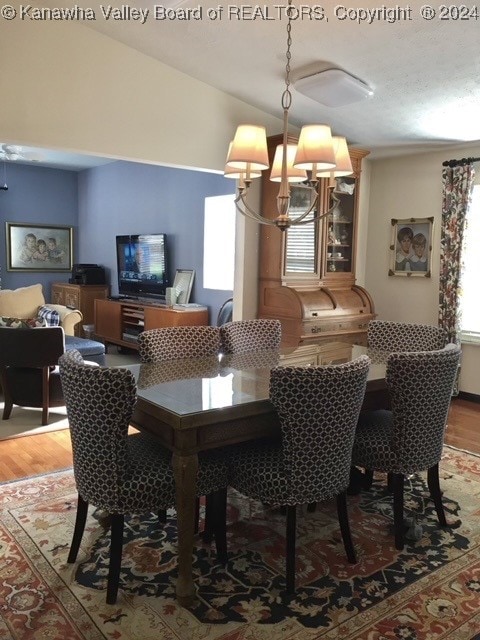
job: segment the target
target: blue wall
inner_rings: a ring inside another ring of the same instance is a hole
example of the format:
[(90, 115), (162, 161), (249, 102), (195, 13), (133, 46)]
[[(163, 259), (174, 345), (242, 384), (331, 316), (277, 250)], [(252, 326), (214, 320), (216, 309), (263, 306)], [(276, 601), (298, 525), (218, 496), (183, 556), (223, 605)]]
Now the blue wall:
[[(45, 298), (50, 301), (50, 286), (52, 282), (67, 282), (71, 272), (7, 272), (7, 263), (5, 229), (5, 222), (16, 222), (37, 224), (67, 225), (73, 227), (74, 257), (78, 254), (78, 189), (77, 172), (59, 170), (7, 162), (6, 172), (7, 191), (0, 190), (0, 264), (3, 289), (12, 289), (37, 283), (42, 283)], [(4, 185), (4, 165), (0, 162), (0, 185)]]
[(234, 193), (235, 183), (217, 174), (124, 162), (114, 162), (103, 166), (81, 172), (79, 176), (79, 262), (96, 263), (105, 266), (112, 293), (118, 293), (115, 236), (128, 234), (167, 233), (170, 279), (173, 283), (175, 269), (195, 269), (195, 277), (190, 301), (208, 305), (210, 313), (210, 321), (213, 325), (221, 305), (233, 292), (203, 289), (203, 253), (204, 199), (208, 196), (223, 195)]
[[(112, 293), (117, 293), (117, 277), (115, 236), (124, 234), (167, 233), (170, 262), (169, 269), (172, 282), (177, 269), (194, 269), (196, 273), (191, 300), (207, 305), (210, 311), (210, 322), (215, 323), (217, 312), (224, 300), (232, 296), (232, 292), (203, 289), (203, 249), (204, 197), (234, 193), (235, 183), (219, 175), (204, 172), (183, 170), (125, 162), (113, 162), (103, 166), (78, 172), (7, 163), (7, 191), (0, 191), (0, 264), (3, 288), (12, 289), (40, 282), (43, 286), (46, 299), (50, 301), (50, 287), (52, 282), (67, 282), (71, 272), (7, 272), (5, 222), (35, 223), (72, 226), (74, 242), (73, 262), (96, 263), (105, 266)], [(0, 163), (0, 184), (3, 185), (3, 165)]]

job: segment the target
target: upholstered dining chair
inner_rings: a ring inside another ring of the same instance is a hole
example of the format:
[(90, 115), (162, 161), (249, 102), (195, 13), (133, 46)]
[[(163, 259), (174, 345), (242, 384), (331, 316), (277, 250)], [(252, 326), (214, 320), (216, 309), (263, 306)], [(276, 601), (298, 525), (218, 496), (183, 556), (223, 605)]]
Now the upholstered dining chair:
[[(165, 510), (175, 504), (175, 487), (170, 452), (163, 448), (153, 437), (143, 433), (128, 436), (128, 429), (136, 399), (136, 387), (133, 375), (129, 370), (121, 368), (106, 368), (85, 364), (78, 351), (70, 350), (59, 359), (60, 374), (66, 402), (73, 454), (73, 467), (78, 496), (76, 520), (68, 561), (74, 563), (78, 554), (90, 503), (106, 511), (110, 517), (110, 553), (106, 600), (108, 604), (116, 603), (121, 567), (124, 515), (156, 512), (163, 519)], [(197, 479), (199, 495), (207, 495), (219, 491), (225, 501), (227, 481), (227, 466), (209, 453), (199, 455), (199, 469)], [(223, 555), (227, 540), (220, 541), (218, 534), (216, 538), (218, 555)], [(220, 524), (219, 530), (225, 535), (224, 525)]]
[(369, 322), (367, 330), (367, 341), (369, 348), (376, 350), (392, 352), (403, 351), (428, 351), (442, 349), (447, 343), (447, 335), (445, 329), (432, 325), (373, 320)]
[(281, 324), (279, 320), (273, 319), (253, 319), (229, 322), (220, 327), (221, 341), (221, 349), (223, 354), (239, 354), (263, 350), (270, 350), (279, 348), (281, 341)]
[(220, 327), (222, 325), (232, 321), (233, 309), (233, 298), (228, 298), (222, 305), (218, 313), (217, 318), (216, 326)]
[(57, 364), (59, 357), (64, 353), (64, 332), (62, 327), (19, 328), (0, 327), (0, 378), (4, 394), (4, 403), (3, 419), (6, 420), (10, 417), (13, 405), (38, 408), (42, 408), (42, 425), (48, 425), (49, 407), (56, 407), (65, 405)]
[[(209, 356), (219, 356), (221, 343), (219, 328), (210, 326), (179, 326), (175, 327), (160, 328), (148, 330), (141, 333), (138, 340), (139, 355), (142, 363), (153, 363), (163, 361), (170, 361), (188, 358), (203, 358)], [(212, 529), (210, 501), (207, 495), (206, 516), (204, 538), (208, 542), (213, 536)], [(195, 531), (198, 532), (198, 526), (200, 514), (200, 502), (197, 498)], [(186, 363), (181, 363), (183, 369)]]
[(271, 505), (286, 506), (286, 584), (288, 593), (295, 592), (295, 562), (296, 506), (336, 498), (339, 523), (348, 561), (355, 564), (356, 558), (350, 532), (346, 500), (355, 430), (365, 391), (370, 359), (365, 355), (348, 363), (315, 367), (277, 367), (271, 370), (270, 385), (270, 398), (277, 411), (281, 429), (281, 441), (238, 445), (230, 454), (230, 485), (244, 495)]
[(427, 471), (428, 486), (440, 524), (447, 527), (439, 483), (439, 462), (441, 458), (446, 424), (453, 386), (460, 358), (460, 347), (449, 343), (442, 350), (394, 353), (388, 357), (386, 379), (391, 399), (391, 410), (381, 410), (361, 413), (357, 428), (353, 450), (352, 461), (355, 466), (388, 473), (393, 492), (393, 502), (395, 541), (396, 548), (402, 550), (404, 546), (404, 502), (403, 497), (405, 476), (418, 472)]
[(138, 340), (139, 354), (142, 362), (157, 362), (161, 360), (170, 360), (186, 358), (200, 358), (204, 356), (217, 355), (220, 351), (220, 328), (209, 326), (179, 326), (175, 327), (160, 328), (148, 330), (141, 333)]

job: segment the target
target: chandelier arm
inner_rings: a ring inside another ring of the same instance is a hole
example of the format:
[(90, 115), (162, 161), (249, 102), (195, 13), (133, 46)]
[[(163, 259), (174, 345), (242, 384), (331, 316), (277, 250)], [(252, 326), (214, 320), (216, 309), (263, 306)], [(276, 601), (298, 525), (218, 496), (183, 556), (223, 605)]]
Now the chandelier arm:
[(296, 219), (296, 220), (292, 222), (292, 226), (309, 224), (311, 223), (315, 223), (327, 217), (331, 212), (331, 210), (328, 211), (317, 215), (313, 218), (308, 220), (304, 220), (302, 215), (302, 219)]
[[(320, 214), (314, 217), (314, 220), (321, 219), (334, 211), (340, 201), (337, 195), (332, 191), (331, 196), (332, 202), (333, 200), (333, 205), (324, 214)], [(317, 203), (317, 196), (314, 201), (308, 210), (296, 219), (296, 221), (292, 224), (297, 224), (302, 222), (312, 211), (315, 207)], [(313, 186), (310, 188), (314, 189), (318, 197), (318, 193)], [(304, 222), (308, 223), (309, 221)]]
[[(307, 211), (306, 211), (295, 219), (294, 222), (292, 219), (292, 224), (297, 224), (301, 222), (302, 221), (315, 210), (316, 206), (316, 199), (317, 201), (316, 197), (314, 201), (312, 204)], [(306, 222), (310, 222), (311, 220), (310, 221), (306, 221)]]
[(301, 224), (307, 224), (311, 222), (316, 222), (325, 218), (332, 214), (336, 207), (339, 199), (332, 195), (332, 199), (335, 201), (332, 207), (325, 212), (321, 214), (316, 215), (313, 219), (307, 220), (303, 219), (312, 211), (312, 206), (309, 211), (298, 218), (292, 223), (292, 225)]
[[(243, 193), (241, 193), (235, 198), (234, 202), (237, 209), (241, 214), (253, 219), (262, 224), (273, 226), (277, 226), (275, 220), (268, 219), (262, 216), (249, 207), (245, 200)], [(240, 204), (240, 202), (243, 206), (243, 210)]]

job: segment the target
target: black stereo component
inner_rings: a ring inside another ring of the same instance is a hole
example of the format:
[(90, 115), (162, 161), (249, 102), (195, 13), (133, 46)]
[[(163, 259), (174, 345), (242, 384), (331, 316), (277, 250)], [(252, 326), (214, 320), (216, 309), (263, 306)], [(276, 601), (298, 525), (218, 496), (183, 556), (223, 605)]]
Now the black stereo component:
[(72, 276), (69, 280), (69, 283), (74, 284), (106, 284), (105, 268), (96, 264), (73, 264)]

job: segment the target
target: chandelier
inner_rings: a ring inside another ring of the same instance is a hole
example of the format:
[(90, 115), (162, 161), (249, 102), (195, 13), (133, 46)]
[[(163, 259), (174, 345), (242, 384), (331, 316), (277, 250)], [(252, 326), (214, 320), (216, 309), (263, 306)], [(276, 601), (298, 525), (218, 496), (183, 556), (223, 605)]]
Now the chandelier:
[[(243, 215), (263, 224), (276, 226), (283, 231), (294, 225), (306, 224), (326, 217), (338, 207), (339, 201), (335, 193), (334, 178), (349, 175), (353, 173), (345, 137), (332, 136), (330, 127), (322, 124), (304, 125), (297, 144), (288, 143), (288, 118), (292, 100), (290, 81), (292, 0), (288, 0), (287, 13), (287, 41), (285, 75), (285, 87), (281, 100), (283, 111), (283, 142), (276, 148), (270, 176), (270, 180), (280, 183), (277, 199), (278, 216), (273, 219), (263, 216), (248, 205), (246, 199), (248, 189), (253, 179), (261, 176), (262, 171), (269, 168), (269, 162), (265, 127), (252, 125), (239, 125), (229, 147), (224, 176), (238, 180), (238, 191), (235, 201), (236, 208)], [(290, 183), (306, 183), (314, 192), (309, 209), (294, 219), (289, 215), (290, 203)], [(320, 178), (330, 178), (333, 205), (328, 211), (321, 213), (317, 211), (318, 197), (318, 182)]]

